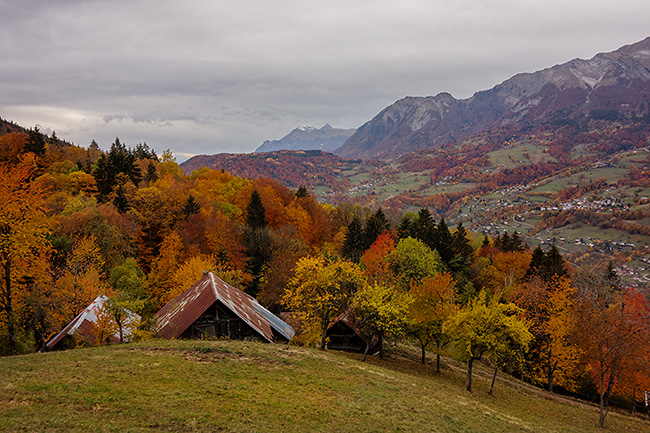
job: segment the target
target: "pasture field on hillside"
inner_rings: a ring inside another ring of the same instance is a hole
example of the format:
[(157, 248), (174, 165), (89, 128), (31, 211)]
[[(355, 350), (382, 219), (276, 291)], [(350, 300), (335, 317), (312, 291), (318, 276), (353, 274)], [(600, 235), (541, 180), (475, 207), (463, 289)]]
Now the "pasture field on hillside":
[(469, 432), (650, 432), (650, 421), (618, 412), (609, 413), (605, 429), (597, 428), (597, 407), (585, 403), (555, 396), (510, 378), (498, 377), (493, 397), (488, 395), (490, 370), (477, 368), (473, 393), (464, 390), (464, 365), (447, 360), (441, 375), (436, 375), (431, 366), (417, 364), (417, 351), (391, 349), (390, 356), (382, 360), (372, 356), (366, 364), (356, 355), (291, 346), (231, 341), (150, 341), (138, 343), (0, 358), (0, 432), (152, 432), (157, 431), (180, 432)]

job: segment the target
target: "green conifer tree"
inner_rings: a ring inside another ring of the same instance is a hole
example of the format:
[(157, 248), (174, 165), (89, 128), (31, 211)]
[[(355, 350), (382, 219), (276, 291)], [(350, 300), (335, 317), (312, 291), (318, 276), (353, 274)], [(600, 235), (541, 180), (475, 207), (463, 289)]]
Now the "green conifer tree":
[(192, 194), (190, 194), (188, 199), (185, 202), (182, 209), (182, 212), (185, 216), (185, 220), (189, 219), (189, 215), (198, 214), (201, 208), (200, 204), (196, 200)]
[(266, 219), (266, 212), (260, 196), (257, 190), (253, 190), (251, 197), (246, 209), (245, 214), (245, 221), (248, 226), (254, 229), (258, 229), (266, 227), (268, 223)]
[(421, 208), (413, 225), (413, 237), (420, 240), (431, 249), (435, 249), (436, 225), (428, 209), (426, 208)]
[(375, 214), (368, 218), (364, 232), (365, 242), (364, 246), (364, 250), (370, 247), (381, 233), (387, 230), (390, 230), (390, 224), (386, 218), (381, 207), (375, 213)]
[(453, 242), (453, 238), (443, 217), (439, 222), (436, 227), (435, 234), (435, 248), (438, 252), (440, 254), (441, 258), (445, 264), (449, 264), (449, 263), (453, 257), (453, 251), (452, 246)]
[(356, 263), (359, 261), (365, 249), (365, 239), (360, 219), (355, 215), (348, 226), (346, 236), (342, 248), (342, 255), (347, 259)]

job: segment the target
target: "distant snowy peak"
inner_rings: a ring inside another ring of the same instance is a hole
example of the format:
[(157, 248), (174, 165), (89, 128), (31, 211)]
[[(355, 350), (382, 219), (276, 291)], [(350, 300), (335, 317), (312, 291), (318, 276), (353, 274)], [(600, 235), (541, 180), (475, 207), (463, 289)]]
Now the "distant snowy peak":
[(308, 125), (302, 126), (295, 129), (280, 140), (267, 140), (261, 146), (256, 149), (256, 153), (277, 151), (280, 150), (319, 150), (331, 152), (342, 146), (349, 137), (355, 133), (356, 129), (341, 129), (333, 128), (330, 124), (326, 124), (320, 129)]

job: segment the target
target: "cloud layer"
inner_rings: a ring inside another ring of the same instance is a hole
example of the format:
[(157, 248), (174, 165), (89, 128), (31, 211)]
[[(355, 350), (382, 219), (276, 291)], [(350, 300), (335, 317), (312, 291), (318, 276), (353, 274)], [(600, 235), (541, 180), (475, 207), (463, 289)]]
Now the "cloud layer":
[(145, 141), (159, 152), (169, 147), (176, 155), (187, 154), (252, 151), (266, 139), (278, 139), (299, 125), (358, 127), (392, 102), (405, 96), (424, 96), (446, 91), (461, 99), (493, 86), (519, 72), (530, 72), (579, 57), (586, 58), (649, 37), (647, 23), (650, 3), (642, 0), (524, 2), (520, 0), (444, 1), (384, 1), (239, 0), (201, 1), (136, 0), (129, 2), (105, 0), (24, 0), (17, 2), (0, 1), (3, 12), (0, 16), (0, 116), (27, 126), (38, 125), (80, 145), (87, 146), (93, 138), (105, 149), (118, 135), (128, 146)]

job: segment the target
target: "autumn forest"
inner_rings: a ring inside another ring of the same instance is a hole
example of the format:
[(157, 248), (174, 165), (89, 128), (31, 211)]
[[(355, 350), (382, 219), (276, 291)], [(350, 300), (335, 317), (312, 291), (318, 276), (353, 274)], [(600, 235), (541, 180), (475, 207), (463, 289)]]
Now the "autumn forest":
[(252, 296), (273, 313), (291, 312), (297, 333), (292, 343), (327, 348), (326, 328), (340, 314), (351, 310), (366, 341), (378, 338), (384, 342), (382, 356), (396, 343), (417, 346), (422, 363), (433, 362), (439, 372), (445, 357), (455, 357), (466, 364), (466, 390), (471, 391), (474, 364), (481, 361), (497, 373), (507, 373), (545, 389), (598, 402), (602, 426), (610, 404), (631, 409), (650, 385), (650, 307), (645, 294), (623, 283), (613, 265), (575, 267), (567, 263), (555, 246), (531, 248), (516, 231), (492, 237), (467, 230), (461, 223), (451, 226), (431, 207), (399, 215), (386, 209), (366, 207), (347, 201), (336, 206), (322, 203), (304, 186), (292, 190), (272, 179), (244, 179), (221, 169), (200, 168), (186, 176), (169, 150), (159, 154), (145, 144), (129, 146), (117, 139), (106, 152), (93, 142), (85, 149), (34, 129), (0, 135), (0, 354), (12, 355), (45, 350), (45, 343), (101, 294), (110, 297), (105, 326), (94, 340), (77, 340), (68, 347), (104, 344), (107, 328), (127, 326), (120, 320), (127, 309), (143, 317), (132, 330), (133, 339), (152, 339), (152, 317), (161, 307), (193, 285), (207, 270)]

